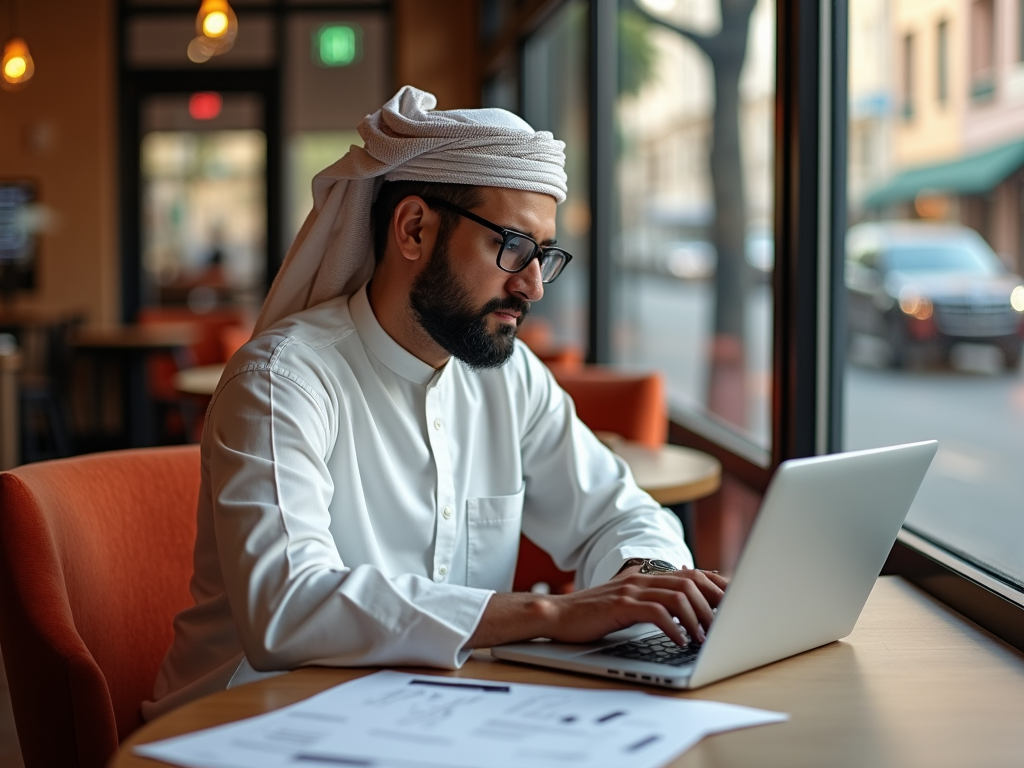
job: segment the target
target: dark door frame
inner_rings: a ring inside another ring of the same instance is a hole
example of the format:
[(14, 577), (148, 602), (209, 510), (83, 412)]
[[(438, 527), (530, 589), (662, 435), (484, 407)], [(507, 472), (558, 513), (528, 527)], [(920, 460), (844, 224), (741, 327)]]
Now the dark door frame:
[(142, 70), (122, 72), (119, 119), (119, 145), (121, 322), (134, 323), (142, 303), (142, 250), (141, 143), (142, 139), (141, 110), (144, 99), (155, 94), (186, 94), (198, 91), (215, 91), (225, 93), (258, 93), (263, 99), (263, 128), (267, 143), (265, 172), (266, 194), (266, 258), (264, 291), (268, 289), (282, 262), (282, 228), (283, 150), (281, 116), (280, 74), (276, 68), (243, 70), (163, 71)]

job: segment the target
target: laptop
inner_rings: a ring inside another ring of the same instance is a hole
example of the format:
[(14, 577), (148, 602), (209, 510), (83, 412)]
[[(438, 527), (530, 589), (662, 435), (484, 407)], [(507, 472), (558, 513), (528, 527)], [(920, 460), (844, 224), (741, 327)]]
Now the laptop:
[(491, 654), (500, 659), (672, 688), (693, 689), (820, 646), (851, 633), (938, 448), (936, 440), (783, 462), (772, 480), (737, 567), (703, 645), (677, 646), (652, 624), (641, 624), (611, 634), (596, 643), (575, 645), (539, 640), (491, 648)]

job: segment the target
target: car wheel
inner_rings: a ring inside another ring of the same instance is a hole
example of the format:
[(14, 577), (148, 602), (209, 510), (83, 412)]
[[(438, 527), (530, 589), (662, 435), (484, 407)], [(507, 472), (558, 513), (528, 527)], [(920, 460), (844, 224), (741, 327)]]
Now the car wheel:
[(1005, 368), (1008, 370), (1017, 370), (1020, 366), (1022, 351), (1020, 340), (1014, 339), (1002, 345), (1005, 362)]
[(890, 362), (893, 368), (902, 369), (907, 367), (910, 349), (910, 343), (908, 338), (905, 323), (899, 315), (892, 315), (888, 321), (887, 338), (890, 348)]

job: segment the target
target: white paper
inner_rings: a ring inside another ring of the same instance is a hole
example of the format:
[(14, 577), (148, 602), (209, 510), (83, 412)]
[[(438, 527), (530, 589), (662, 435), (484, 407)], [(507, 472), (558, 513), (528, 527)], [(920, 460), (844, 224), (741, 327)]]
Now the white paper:
[(258, 717), (134, 748), (136, 754), (191, 768), (336, 768), (341, 765), (374, 768), (558, 768), (581, 766), (588, 768), (652, 768), (663, 765), (707, 735), (733, 729), (779, 722), (789, 718), (785, 714), (714, 702), (668, 698), (635, 691), (597, 690), (520, 684), (383, 671), (340, 685), (301, 702)]

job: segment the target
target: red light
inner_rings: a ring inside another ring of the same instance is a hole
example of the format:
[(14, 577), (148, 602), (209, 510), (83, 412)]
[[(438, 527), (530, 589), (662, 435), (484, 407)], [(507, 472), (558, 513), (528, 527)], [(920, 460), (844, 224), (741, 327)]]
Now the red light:
[(220, 114), (222, 107), (222, 98), (220, 94), (215, 92), (199, 92), (191, 95), (189, 102), (189, 113), (192, 118), (196, 120), (211, 120), (215, 118)]
[(909, 322), (909, 329), (912, 337), (918, 340), (927, 340), (937, 335), (937, 328), (932, 314), (924, 319), (915, 319)]

